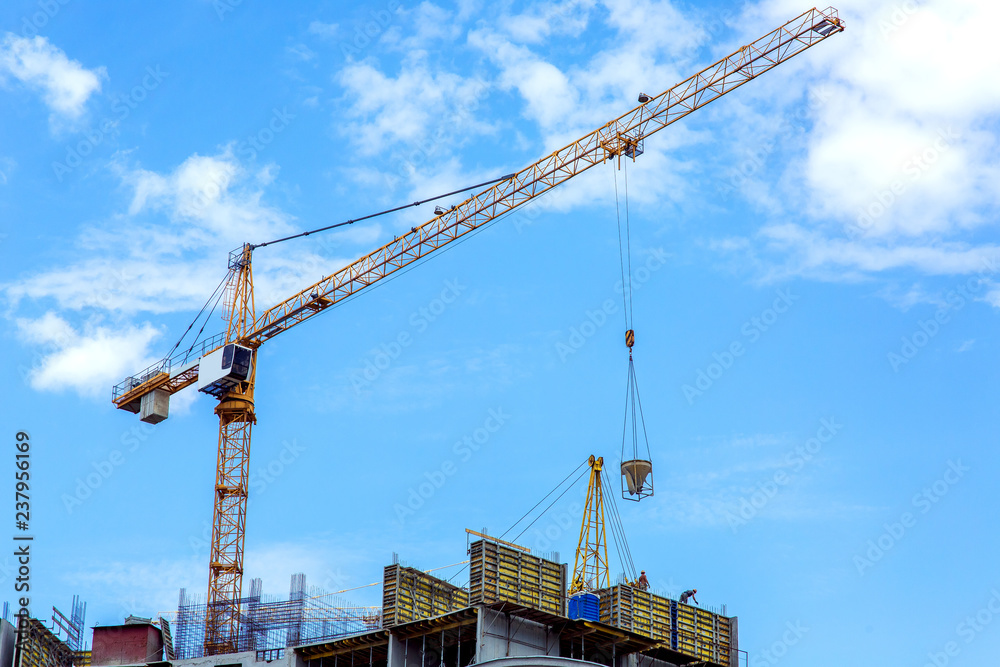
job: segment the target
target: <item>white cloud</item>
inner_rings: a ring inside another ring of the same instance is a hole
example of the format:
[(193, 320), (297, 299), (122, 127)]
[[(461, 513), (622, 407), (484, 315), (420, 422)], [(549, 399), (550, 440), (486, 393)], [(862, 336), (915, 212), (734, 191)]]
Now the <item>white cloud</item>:
[(101, 90), (101, 80), (107, 78), (106, 68), (87, 69), (78, 61), (70, 60), (62, 50), (52, 45), (44, 37), (24, 38), (7, 32), (0, 46), (0, 77), (12, 76), (31, 88), (41, 91), (45, 102), (57, 117), (72, 120), (78, 119), (84, 112), (86, 104), (91, 95)]
[(989, 286), (990, 288), (983, 300), (995, 307), (1000, 308), (1000, 285), (997, 285), (995, 282)]
[[(131, 188), (132, 195), (127, 214), (84, 232), (79, 243), (90, 257), (75, 264), (47, 270), (2, 286), (14, 305), (23, 299), (53, 299), (64, 310), (94, 309), (122, 313), (163, 313), (200, 307), (227, 270), (224, 261), (228, 252), (247, 242), (268, 241), (294, 231), (288, 216), (275, 208), (263, 204), (259, 181), (269, 184), (271, 176), (262, 179), (260, 173), (249, 173), (227, 149), (213, 156), (192, 155), (171, 172), (161, 174), (120, 162), (114, 166), (123, 183)], [(268, 295), (272, 282), (264, 271), (262, 277), (264, 293)], [(280, 251), (268, 253), (285, 266), (290, 264)], [(315, 256), (311, 263), (326, 263)]]
[[(741, 137), (735, 162), (763, 147), (766, 163), (742, 193), (771, 219), (749, 243), (748, 261), (761, 276), (773, 278), (797, 274), (827, 280), (856, 279), (903, 270), (927, 275), (963, 274), (979, 271), (999, 250), (985, 235), (995, 228), (1000, 196), (994, 185), (1000, 177), (995, 121), (1000, 104), (999, 54), (980, 46), (991, 39), (990, 27), (1000, 18), (1000, 6), (976, 1), (903, 3), (887, 0), (853, 7), (842, 14), (847, 29), (756, 82), (740, 95), (740, 103), (723, 106)], [(792, 2), (778, 0), (748, 7), (738, 24), (748, 40), (798, 14)], [(819, 82), (823, 82), (823, 95), (803, 113), (797, 97)], [(780, 132), (781, 119), (795, 118), (796, 133)], [(784, 162), (785, 172), (777, 185), (768, 178)]]
[(316, 59), (316, 53), (303, 44), (299, 43), (291, 46), (286, 47), (286, 51), (289, 55), (298, 60), (307, 62)]
[(43, 357), (38, 365), (27, 372), (27, 380), (34, 389), (46, 391), (62, 391), (69, 389), (86, 395), (95, 396), (106, 393), (108, 387), (122, 378), (148, 365), (154, 359), (149, 353), (149, 344), (161, 335), (152, 325), (113, 327), (90, 324), (78, 331), (52, 311), (37, 319), (18, 319), (17, 324), (21, 338), (28, 343), (52, 351)]
[(348, 119), (343, 129), (362, 155), (378, 154), (395, 145), (414, 146), (425, 155), (448, 153), (447, 143), (459, 133), (477, 133), (489, 130), (489, 126), (476, 119), (474, 112), (480, 98), (487, 90), (486, 83), (475, 77), (464, 78), (454, 73), (432, 71), (420, 56), (405, 58), (397, 77), (388, 76), (368, 62), (348, 64), (338, 75), (338, 82), (345, 88), (345, 99), (351, 101), (346, 111)]
[(975, 343), (975, 339), (969, 339), (962, 342), (956, 350), (957, 353), (963, 353), (968, 351), (972, 349)]
[(400, 12), (413, 26), (413, 34), (408, 38), (399, 41), (398, 46), (408, 51), (432, 48), (435, 41), (445, 39), (452, 40), (458, 37), (461, 33), (462, 28), (460, 22), (455, 19), (452, 13), (426, 0), (418, 5), (412, 10)]
[(504, 89), (517, 89), (526, 104), (525, 115), (546, 130), (551, 130), (555, 127), (564, 125), (573, 111), (581, 108), (578, 92), (570, 82), (569, 77), (557, 67), (536, 55), (527, 47), (516, 45), (496, 34), (476, 31), (470, 34), (469, 40), (471, 45), (480, 49), (500, 66), (499, 84)]
[(9, 175), (18, 167), (17, 163), (13, 158), (0, 156), (0, 185), (6, 185), (9, 180)]
[[(24, 299), (38, 300), (52, 298), (60, 308), (68, 310), (96, 309), (129, 313), (141, 311), (156, 313), (174, 312), (179, 309), (199, 307), (207, 297), (206, 286), (213, 287), (220, 280), (222, 271), (219, 266), (180, 257), (160, 256), (135, 250), (132, 257), (117, 255), (130, 249), (124, 246), (116, 253), (105, 245), (102, 258), (87, 259), (70, 266), (41, 272), (6, 286), (6, 294), (15, 304)], [(123, 233), (124, 239), (140, 241), (143, 236), (150, 239), (161, 237), (153, 230), (145, 226), (138, 234)]]
[(546, 45), (530, 46), (514, 43), (518, 41), (533, 41), (530, 29), (541, 15), (564, 17), (570, 23), (561, 28), (571, 35), (586, 28), (594, 4), (588, 2), (539, 4), (522, 14), (506, 15), (499, 20), (500, 29), (482, 28), (469, 33), (469, 44), (487, 56), (499, 68), (498, 85), (505, 90), (515, 89), (526, 102), (525, 117), (538, 124), (544, 133), (546, 150), (556, 149), (603, 124), (636, 104), (636, 95), (641, 91), (656, 92), (683, 79), (678, 66), (684, 67), (696, 47), (706, 39), (706, 34), (667, 1), (643, 0), (609, 0), (603, 3), (607, 23), (615, 32), (615, 38), (607, 48), (595, 51), (584, 64), (563, 68), (542, 53)]
[[(249, 171), (226, 148), (212, 156), (193, 155), (172, 170), (161, 173), (130, 165), (121, 157), (113, 168), (131, 193), (127, 210), (102, 224), (85, 229), (75, 243), (84, 259), (44, 270), (0, 285), (13, 309), (58, 308), (42, 316), (21, 317), (16, 320), (22, 339), (38, 350), (39, 360), (28, 376), (32, 388), (44, 391), (71, 389), (87, 396), (105, 395), (109, 385), (145, 367), (158, 356), (150, 354), (151, 343), (161, 343), (160, 331), (139, 315), (196, 312), (227, 273), (227, 253), (247, 242), (269, 241), (296, 231), (288, 214), (263, 203), (264, 188), (272, 186), (276, 169)], [(255, 256), (255, 293), (258, 312), (284, 299), (348, 263), (354, 243), (370, 242), (382, 232), (378, 225), (360, 225), (355, 229), (258, 250)], [(222, 321), (214, 318), (206, 336), (222, 330)]]
[(51, 311), (36, 320), (19, 320), (18, 325), (21, 335), (32, 342), (41, 345), (53, 345), (59, 347), (64, 347), (72, 343), (76, 333), (68, 323)]
[(822, 232), (789, 222), (765, 226), (757, 237), (762, 243), (762, 249), (777, 261), (768, 264), (766, 279), (780, 279), (795, 275), (805, 275), (826, 280), (860, 279), (877, 273), (906, 268), (930, 275), (954, 275), (994, 272), (1000, 253), (1000, 246), (991, 244), (973, 244), (961, 242), (936, 242), (931, 244), (853, 240), (826, 237)]
[[(200, 559), (190, 558), (177, 561), (161, 561), (156, 563), (136, 562), (104, 562), (76, 570), (72, 575), (73, 583), (100, 593), (101, 600), (118, 600), (122, 619), (130, 614), (148, 617), (158, 612), (167, 612), (176, 608), (179, 588), (190, 586), (191, 581), (205, 577), (205, 565)], [(98, 619), (99, 623), (120, 623), (121, 619)]]
[(338, 33), (338, 24), (334, 23), (324, 23), (315, 19), (308, 25), (308, 32), (316, 35), (322, 38), (334, 39)]
[(551, 35), (579, 35), (586, 27), (589, 21), (591, 11), (597, 3), (593, 0), (566, 0), (562, 2), (533, 4), (522, 14), (511, 14), (502, 16), (498, 22), (501, 29), (515, 41), (530, 43), (538, 43)]
[[(387, 154), (394, 169), (387, 174), (374, 169), (350, 172), (352, 180), (387, 183), (394, 188), (403, 182), (416, 196), (433, 192), (422, 185), (448, 180), (447, 174), (468, 174), (471, 170), (456, 158), (458, 148), (471, 137), (494, 132), (508, 120), (489, 121), (489, 110), (479, 106), (494, 90), (515, 91), (525, 103), (521, 114), (541, 130), (543, 146), (530, 152), (544, 153), (564, 146), (636, 104), (636, 93), (679, 81), (678, 61), (684, 62), (707, 36), (667, 1), (643, 0), (608, 1), (601, 7), (593, 0), (535, 3), (519, 14), (501, 6), (497, 18), (479, 22), (468, 34), (468, 45), (474, 56), (485, 55), (494, 70), (476, 68), (475, 74), (463, 75), (431, 66), (432, 56), (425, 49), (436, 40), (449, 38), (455, 41), (469, 15), (463, 9), (455, 16), (426, 1), (408, 12), (409, 22), (393, 28), (399, 34), (387, 45), (388, 34), (381, 39), (383, 48), (408, 48), (397, 73), (388, 71), (374, 58), (347, 64), (335, 78), (344, 87), (346, 108), (337, 119), (343, 133), (363, 155)], [(651, 201), (661, 195), (679, 200), (687, 190), (678, 174), (690, 168), (681, 161), (667, 156), (667, 145), (647, 146), (642, 167), (634, 172), (636, 191)], [(551, 38), (577, 39), (596, 16), (602, 16), (616, 32), (615, 39), (580, 66), (561, 66), (562, 51), (545, 43)], [(609, 199), (610, 180), (595, 191), (578, 185), (569, 199), (559, 198), (567, 206)], [(704, 140), (703, 136), (679, 126), (671, 134), (671, 147)], [(524, 150), (532, 145), (521, 133)], [(466, 176), (454, 184), (464, 184), (472, 180)], [(460, 69), (466, 60), (447, 67)]]

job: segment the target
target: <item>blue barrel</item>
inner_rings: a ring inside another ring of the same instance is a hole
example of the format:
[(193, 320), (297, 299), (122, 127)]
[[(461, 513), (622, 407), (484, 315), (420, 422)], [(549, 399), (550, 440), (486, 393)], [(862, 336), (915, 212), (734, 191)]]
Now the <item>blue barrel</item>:
[(599, 621), (599, 600), (598, 596), (592, 593), (580, 593), (570, 597), (568, 606), (569, 618), (575, 620)]

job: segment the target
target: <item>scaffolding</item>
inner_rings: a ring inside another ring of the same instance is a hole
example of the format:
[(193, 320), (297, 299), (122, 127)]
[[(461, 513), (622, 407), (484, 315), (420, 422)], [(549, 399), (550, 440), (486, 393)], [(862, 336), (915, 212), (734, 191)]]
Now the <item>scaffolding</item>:
[[(356, 606), (317, 587), (307, 587), (305, 574), (296, 574), (292, 576), (288, 599), (262, 594), (262, 579), (253, 579), (250, 583), (250, 595), (239, 600), (239, 635), (236, 642), (236, 651), (276, 652), (282, 649), (367, 632), (381, 627), (381, 608)], [(205, 599), (187, 595), (186, 589), (181, 589), (179, 598), (175, 632), (173, 638), (173, 653), (180, 660), (204, 657), (205, 625), (208, 609)]]
[(86, 610), (86, 602), (81, 602), (79, 594), (72, 598), (71, 617), (67, 618), (60, 610), (53, 606), (52, 625), (52, 630), (58, 638), (62, 632), (66, 634), (65, 642), (74, 653), (84, 650), (84, 633)]
[(70, 667), (79, 662), (77, 654), (66, 643), (61, 640), (39, 620), (27, 616), (17, 615), (18, 622), (13, 667)]

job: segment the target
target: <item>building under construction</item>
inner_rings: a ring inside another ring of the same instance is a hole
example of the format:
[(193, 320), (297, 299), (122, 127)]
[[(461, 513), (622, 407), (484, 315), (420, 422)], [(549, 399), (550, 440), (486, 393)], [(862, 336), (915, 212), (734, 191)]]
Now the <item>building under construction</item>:
[[(468, 581), (462, 587), (400, 563), (385, 566), (383, 580), (383, 606), (377, 615), (370, 608), (341, 606), (315, 589), (307, 589), (303, 575), (294, 576), (289, 601), (261, 596), (259, 579), (252, 583), (253, 594), (241, 606), (244, 630), (237, 653), (203, 656), (199, 647), (204, 637), (205, 604), (195, 604), (182, 593), (174, 629), (167, 620), (130, 617), (123, 625), (94, 627), (91, 651), (75, 649), (36, 619), (19, 619), (17, 634), (7, 621), (2, 634), (14, 648), (0, 667), (93, 667), (114, 666), (185, 667), (250, 667), (259, 662), (291, 667), (455, 667), (496, 662), (500, 665), (556, 667), (584, 662), (612, 667), (666, 667), (690, 665), (738, 667), (737, 620), (624, 583), (591, 592), (570, 595), (568, 566), (533, 554), (524, 548), (486, 537), (469, 544)], [(316, 598), (328, 598), (317, 606)]]
[[(836, 9), (811, 9), (657, 95), (639, 92), (636, 107), (518, 172), (423, 201), (417, 205), (476, 189), (476, 193), (454, 206), (435, 208), (434, 217), (264, 311), (256, 311), (252, 266), (254, 250), (403, 209), (397, 208), (262, 243), (247, 243), (230, 253), (227, 273), (187, 331), (199, 331), (185, 351), (184, 334), (167, 356), (112, 387), (113, 405), (152, 425), (168, 419), (170, 396), (192, 386), (216, 399), (219, 422), (208, 590), (204, 603), (181, 593), (174, 633), (168, 620), (129, 617), (123, 625), (95, 627), (90, 652), (81, 647), (82, 619), (67, 626), (54, 616), (51, 629), (36, 619), (19, 617), (16, 629), (7, 620), (0, 635), (0, 667), (36, 667), (174, 665), (178, 667), (249, 667), (255, 662), (276, 662), (298, 667), (456, 667), (493, 662), (544, 667), (586, 663), (611, 667), (691, 665), (738, 667), (737, 620), (650, 592), (644, 576), (610, 583), (599, 472), (604, 459), (590, 458), (591, 482), (572, 578), (567, 566), (484, 534), (469, 545), (468, 581), (457, 584), (396, 563), (385, 568), (381, 609), (354, 607), (306, 587), (304, 576), (294, 578), (288, 600), (264, 597), (259, 579), (251, 582), (249, 596), (242, 583), (252, 426), (258, 422), (253, 394), (258, 380), (257, 351), (263, 344), (495, 222), (588, 169), (612, 161), (620, 168), (643, 153), (645, 139), (844, 29)], [(625, 339), (629, 352), (629, 386), (624, 432), (633, 434), (630, 460), (624, 437), (621, 467), (623, 491), (636, 500), (653, 495), (651, 456), (641, 457), (639, 433), (646, 439), (632, 357), (635, 334), (628, 314)], [(196, 324), (203, 314), (207, 320), (221, 301), (227, 331), (203, 340)], [(625, 244), (619, 232), (623, 284), (626, 264), (630, 266), (626, 184)]]

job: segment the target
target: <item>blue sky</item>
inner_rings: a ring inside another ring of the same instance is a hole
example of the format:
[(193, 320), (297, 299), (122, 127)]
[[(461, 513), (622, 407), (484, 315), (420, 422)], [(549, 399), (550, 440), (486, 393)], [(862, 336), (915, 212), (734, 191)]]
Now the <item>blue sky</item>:
[[(628, 167), (634, 277), (635, 361), (654, 466), (656, 496), (620, 507), (634, 558), (664, 594), (697, 587), (700, 601), (740, 616), (740, 643), (753, 664), (840, 665), (859, 657), (894, 664), (984, 664), (1000, 647), (995, 491), (1000, 247), (996, 231), (998, 52), (988, 47), (999, 9), (990, 2), (842, 3), (847, 30), (647, 140), (645, 154)], [(217, 431), (212, 401), (191, 389), (174, 397), (169, 420), (153, 428), (110, 405), (110, 386), (167, 353), (224, 274), (228, 251), (487, 180), (521, 168), (633, 107), (637, 92), (658, 93), (809, 8), (785, 1), (738, 4), (626, 0), (519, 3), (376, 2), (363, 6), (187, 0), (155, 6), (38, 0), (6, 2), (0, 11), (0, 236), (5, 438), (25, 429), (32, 438), (33, 613), (42, 617), (78, 593), (89, 602), (90, 624), (172, 610), (180, 587), (204, 595)], [(528, 210), (265, 345), (260, 351), (245, 573), (279, 595), (295, 571), (332, 592), (378, 581), (393, 553), (424, 570), (464, 560), (465, 527), (501, 533), (590, 454), (619, 460), (626, 374), (612, 166), (608, 163), (566, 183)], [(267, 307), (433, 216), (428, 205), (324, 235), (256, 251), (257, 308)], [(572, 558), (584, 488), (576, 487), (520, 539), (526, 546)], [(379, 604), (378, 586), (346, 594), (360, 604)], [(457, 445), (499, 422), (476, 451)], [(14, 599), (10, 556), (1, 571), (6, 599)], [(420, 504), (409, 498), (442, 476)], [(224, 327), (216, 314), (205, 333)]]

